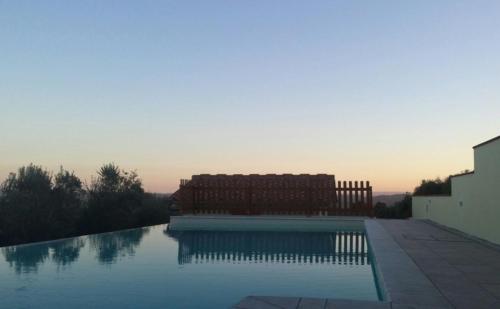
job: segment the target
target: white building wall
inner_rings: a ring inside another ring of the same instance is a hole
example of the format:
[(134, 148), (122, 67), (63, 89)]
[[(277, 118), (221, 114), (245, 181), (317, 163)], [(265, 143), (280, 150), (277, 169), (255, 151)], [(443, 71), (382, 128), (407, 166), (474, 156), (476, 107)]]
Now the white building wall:
[(500, 244), (500, 138), (487, 143), (474, 148), (474, 173), (453, 177), (451, 181), (452, 191), (451, 196), (416, 196), (412, 198), (413, 218), (429, 219), (443, 225), (451, 227), (494, 243)]

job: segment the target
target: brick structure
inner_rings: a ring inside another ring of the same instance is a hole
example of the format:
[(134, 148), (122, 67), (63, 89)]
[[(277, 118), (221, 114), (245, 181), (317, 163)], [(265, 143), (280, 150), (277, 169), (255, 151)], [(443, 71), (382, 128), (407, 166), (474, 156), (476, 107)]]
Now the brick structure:
[(274, 174), (260, 175), (256, 174), (246, 175), (229, 175), (221, 174), (213, 175), (204, 174), (192, 176), (191, 180), (181, 180), (180, 189), (172, 196), (180, 203), (182, 214), (226, 214), (249, 215), (269, 214), (292, 215), (372, 215), (371, 198), (371, 188), (367, 182), (359, 187), (356, 180), (354, 188), (351, 181), (342, 187), (340, 181), (336, 188), (334, 175), (320, 174), (315, 175), (303, 174), (298, 175), (286, 174), (278, 175)]

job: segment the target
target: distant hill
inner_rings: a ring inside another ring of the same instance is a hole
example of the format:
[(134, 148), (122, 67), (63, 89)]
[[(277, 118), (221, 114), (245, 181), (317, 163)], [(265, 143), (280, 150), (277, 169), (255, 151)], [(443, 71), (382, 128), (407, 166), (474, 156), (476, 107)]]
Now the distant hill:
[(388, 206), (392, 206), (395, 203), (402, 200), (404, 196), (404, 194), (403, 193), (399, 193), (397, 194), (377, 195), (373, 196), (373, 204), (374, 206), (377, 202), (381, 202), (384, 203)]

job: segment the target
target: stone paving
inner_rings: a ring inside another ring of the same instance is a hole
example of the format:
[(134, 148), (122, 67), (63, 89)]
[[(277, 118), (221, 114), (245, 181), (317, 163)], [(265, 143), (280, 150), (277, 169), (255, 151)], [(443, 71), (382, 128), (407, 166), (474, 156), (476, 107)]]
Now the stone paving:
[(380, 302), (292, 297), (250, 296), (245, 298), (234, 307), (240, 309), (262, 309), (281, 308), (285, 309), (326, 308), (470, 308), (500, 308), (500, 250), (493, 246), (488, 245), (456, 232), (425, 221), (417, 220), (379, 220), (367, 219), (365, 223), (367, 233), (376, 261), (379, 280), (386, 293), (386, 301)]
[(500, 308), (500, 251), (474, 240), (424, 221), (416, 220), (377, 220), (392, 236), (399, 245), (420, 269), (422, 273), (426, 276), (454, 308)]
[(256, 296), (248, 296), (232, 308), (237, 309), (293, 309), (366, 309), (391, 309), (391, 304), (387, 302), (362, 301), (348, 300), (330, 299), (310, 298), (288, 297)]
[(365, 221), (365, 227), (368, 239), (374, 256), (378, 280), (379, 284), (386, 295), (386, 299), (390, 302), (393, 308), (412, 308), (416, 307), (435, 308), (451, 308), (452, 306), (411, 258), (397, 242), (394, 236), (382, 225), (380, 220), (369, 219)]

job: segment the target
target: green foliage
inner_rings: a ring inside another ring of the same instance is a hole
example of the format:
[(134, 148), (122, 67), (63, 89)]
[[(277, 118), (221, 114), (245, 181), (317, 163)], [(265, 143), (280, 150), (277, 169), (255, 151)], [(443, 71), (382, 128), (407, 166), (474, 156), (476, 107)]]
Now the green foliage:
[(379, 202), (375, 205), (374, 209), (375, 215), (378, 218), (404, 219), (412, 216), (412, 207), (411, 209), (412, 202), (411, 195), (408, 193), (406, 193), (402, 200), (397, 202), (393, 206), (388, 206), (384, 203)]
[(8, 177), (0, 188), (3, 194), (12, 194), (17, 193), (29, 195), (41, 195), (48, 194), (52, 187), (52, 178), (49, 172), (38, 166), (31, 164), (27, 166), (19, 168), (17, 173), (10, 173)]
[[(439, 177), (433, 180), (422, 180), (420, 185), (415, 188), (413, 195), (417, 196), (440, 195), (451, 195), (451, 175), (444, 179), (446, 180), (441, 180)], [(469, 173), (471, 172), (467, 169), (460, 172), (459, 174)]]
[(139, 226), (136, 216), (141, 212), (142, 204), (144, 197), (144, 191), (142, 187), (142, 183), (135, 172), (128, 172), (122, 171), (116, 166), (112, 164), (106, 164), (98, 172), (98, 177), (94, 179), (89, 189), (89, 199), (87, 208), (86, 208), (81, 227), (88, 233), (102, 232), (128, 228)]
[(84, 192), (81, 181), (72, 171), (71, 173), (65, 170), (61, 167), (60, 171), (55, 177), (53, 190), (52, 205), (53, 221), (52, 228), (54, 236), (61, 235), (68, 236), (77, 234), (78, 232), (77, 224), (82, 214)]
[(119, 167), (111, 163), (102, 166), (98, 172), (98, 177), (92, 182), (90, 190), (92, 192), (107, 192), (109, 193), (126, 192), (138, 194), (143, 194), (144, 192), (142, 187), (142, 183), (135, 171), (128, 172), (124, 171), (120, 171)]
[(61, 167), (59, 173), (55, 177), (54, 185), (54, 189), (65, 194), (69, 195), (73, 195), (77, 196), (83, 193), (82, 188), (82, 183), (80, 179), (72, 172), (71, 173), (65, 170)]
[(416, 187), (413, 194), (417, 196), (422, 195), (451, 195), (451, 178), (447, 177), (444, 181), (437, 177), (435, 180), (422, 180), (421, 184), (417, 187)]
[(120, 170), (115, 164), (108, 164), (101, 167), (97, 173), (97, 178), (93, 179), (90, 186), (84, 189), (81, 180), (72, 172), (67, 171), (62, 168), (53, 178), (49, 172), (38, 166), (32, 164), (18, 169), (17, 173), (11, 173), (0, 187), (0, 246), (5, 245), (59, 238), (99, 232), (103, 232), (168, 222), (169, 218), (168, 199), (144, 192), (141, 181), (136, 172), (127, 172)]
[[(401, 201), (397, 202), (393, 205), (389, 206), (383, 203), (377, 203), (374, 208), (375, 216), (378, 218), (407, 218), (412, 216), (411, 200), (411, 196), (408, 192)], [(415, 188), (413, 195), (417, 196), (438, 195), (451, 195), (451, 176), (449, 176), (444, 180), (437, 178), (433, 180), (422, 180), (420, 185)], [(459, 173), (468, 173), (470, 170), (465, 170)]]
[(142, 226), (154, 224), (159, 224), (167, 222), (169, 218), (171, 212), (170, 207), (172, 202), (169, 198), (165, 196), (161, 196), (151, 193), (146, 193), (143, 200), (143, 206), (137, 214), (136, 217), (137, 221), (137, 225)]
[(6, 238), (14, 242), (18, 242), (26, 239), (39, 240), (50, 237), (52, 231), (51, 222), (52, 216), (51, 205), (53, 185), (50, 173), (40, 167), (31, 164), (31, 165), (19, 168), (17, 173), (11, 173), (0, 187), (1, 196), (0, 205), (0, 241)]

